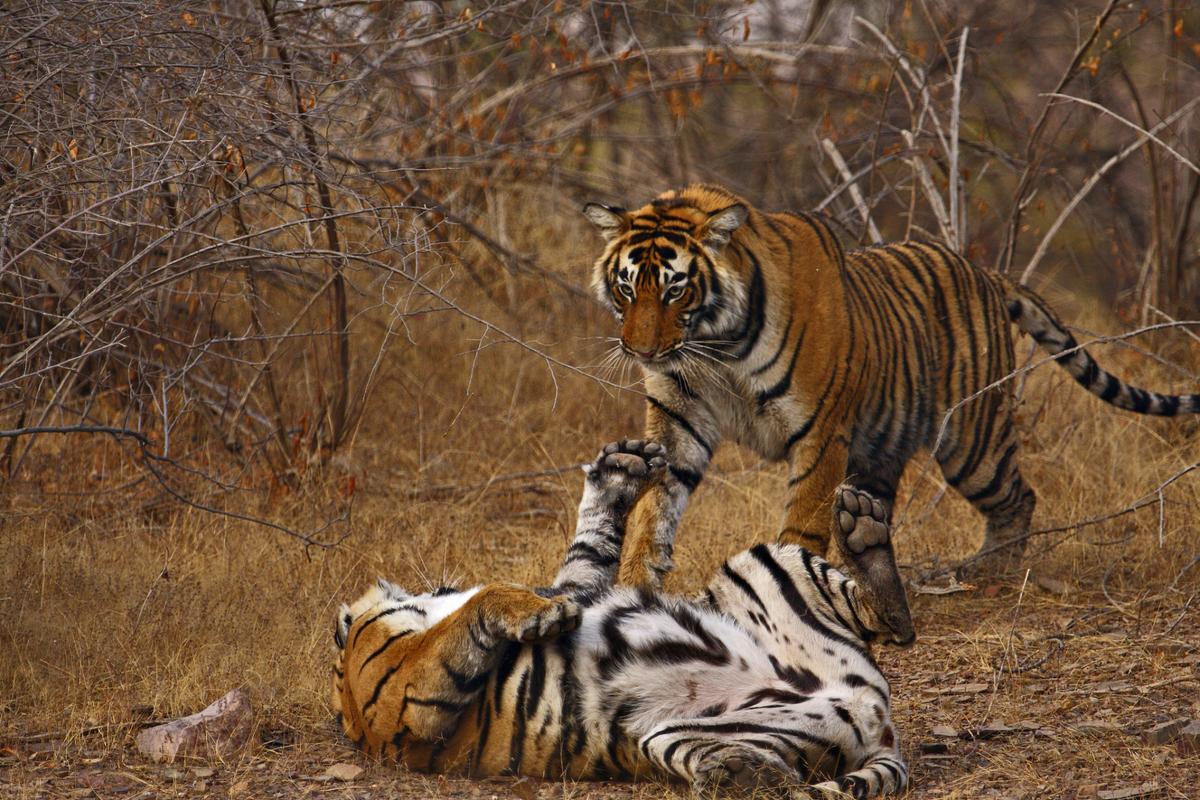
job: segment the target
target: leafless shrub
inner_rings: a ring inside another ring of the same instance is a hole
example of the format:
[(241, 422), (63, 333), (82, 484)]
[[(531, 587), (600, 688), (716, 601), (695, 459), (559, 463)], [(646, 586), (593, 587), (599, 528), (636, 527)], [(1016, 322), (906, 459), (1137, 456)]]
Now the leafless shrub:
[(486, 2), (368, 3), (355, 0), (89, 3), (23, 0), (0, 17), (0, 427), (30, 432), (7, 438), (0, 466), (13, 477), (47, 426), (116, 427), (138, 433), (181, 468), (216, 447), (231, 476), (257, 471), (287, 486), (352, 440), (396, 343), (451, 313), (470, 322), (459, 348), (483, 348), (487, 338), (514, 343), (557, 375), (577, 368), (575, 347), (550, 350), (530, 339), (522, 292), (587, 309), (582, 249), (567, 266), (543, 259), (525, 209), (565, 216), (539, 225), (543, 240), (570, 225), (571, 206), (587, 198), (642, 201), (665, 186), (695, 180), (721, 181), (766, 206), (820, 207), (842, 222), (850, 239), (871, 240), (923, 233), (948, 240), (977, 260), (1028, 278), (1053, 262), (1057, 274), (1088, 278), (1132, 319), (1158, 313), (1193, 319), (1200, 300), (1191, 235), (1197, 196), (1194, 47), (1183, 11), (1099, 3), (1071, 13), (1037, 3), (891, 4), (765, 3)]

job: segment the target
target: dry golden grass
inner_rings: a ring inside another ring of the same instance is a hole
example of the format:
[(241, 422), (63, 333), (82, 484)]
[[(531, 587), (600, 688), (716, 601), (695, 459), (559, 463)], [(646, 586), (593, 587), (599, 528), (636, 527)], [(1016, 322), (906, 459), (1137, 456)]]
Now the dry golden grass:
[[(304, 530), (339, 503), (343, 477), (356, 475), (352, 535), (338, 548), (305, 550), (296, 541), (259, 527), (166, 503), (150, 481), (121, 489), (142, 473), (109, 442), (42, 439), (0, 498), (0, 795), (17, 797), (137, 794), (245, 796), (294, 795), (441, 797), (660, 797), (676, 791), (662, 786), (585, 786), (451, 780), (403, 775), (378, 764), (348, 786), (310, 781), (335, 761), (367, 762), (344, 745), (331, 723), (327, 696), (333, 610), (379, 574), (411, 587), (454, 581), (539, 581), (551, 573), (567, 542), (581, 481), (577, 472), (486, 484), (493, 478), (584, 461), (604, 442), (639, 430), (641, 402), (560, 370), (553, 380), (544, 364), (509, 344), (474, 349), (477, 328), (445, 312), (414, 326), (414, 341), (394, 348), (366, 421), (351, 446), (289, 493), (247, 492), (238, 508)], [(1154, 781), (1162, 798), (1200, 796), (1200, 772), (1173, 748), (1144, 746), (1135, 734), (1164, 719), (1199, 715), (1200, 567), (1176, 578), (1200, 549), (1200, 483), (1191, 475), (1166, 489), (1158, 505), (1093, 526), (1032, 540), (1028, 563), (1037, 572), (1029, 580), (943, 596), (912, 596), (920, 638), (911, 651), (879, 653), (894, 686), (897, 722), (913, 769), (913, 798), (1086, 798), (1098, 791)], [(1040, 496), (1034, 527), (1050, 527), (1122, 509), (1200, 457), (1200, 427), (1195, 420), (1151, 420), (1109, 409), (1050, 365), (1031, 374), (1021, 407), (1024, 470)], [(730, 553), (774, 534), (780, 513), (784, 471), (732, 446), (723, 449), (683, 520), (671, 588), (691, 592)], [(146, 765), (131, 746), (142, 705), (158, 719), (191, 713), (234, 686), (246, 687), (258, 711), (260, 733), (273, 743), (207, 777)], [(973, 552), (982, 522), (921, 457), (910, 466), (899, 502), (898, 554), (914, 576)], [(583, 337), (612, 333), (599, 312), (541, 290), (513, 310), (512, 326), (561, 357), (587, 364), (604, 346)], [(1172, 374), (1136, 353), (1108, 348), (1098, 354), (1120, 374), (1159, 389), (1171, 386)], [(936, 724), (963, 732), (942, 754), (922, 752)], [(1029, 725), (987, 740), (970, 735), (994, 720)], [(1111, 330), (1118, 324), (1060, 302), (1066, 317)], [(985, 683), (983, 692), (939, 693), (946, 686)], [(563, 243), (564, 262), (582, 260)], [(446, 497), (429, 489), (460, 486)]]

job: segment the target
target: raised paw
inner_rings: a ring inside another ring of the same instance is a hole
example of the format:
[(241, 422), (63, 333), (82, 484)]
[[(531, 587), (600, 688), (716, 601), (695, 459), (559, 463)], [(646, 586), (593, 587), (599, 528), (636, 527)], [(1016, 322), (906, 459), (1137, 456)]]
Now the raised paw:
[(581, 622), (582, 610), (575, 602), (564, 596), (545, 598), (521, 587), (498, 585), (483, 590), (490, 593), (482, 610), (483, 619), (494, 635), (511, 641), (529, 643), (546, 641), (576, 629)]
[(888, 521), (888, 509), (885, 503), (863, 491), (843, 484), (837, 491), (834, 504), (834, 518), (846, 549), (853, 554), (862, 554), (868, 547), (887, 544), (890, 540), (890, 529)]
[(604, 447), (593, 462), (583, 467), (590, 484), (616, 496), (612, 499), (634, 500), (655, 481), (663, 479), (667, 471), (666, 449), (661, 445), (647, 440), (631, 439), (610, 443)]
[(703, 798), (717, 797), (732, 793), (758, 797), (771, 795), (772, 791), (797, 782), (786, 764), (773, 754), (735, 745), (718, 749), (705, 754), (697, 765), (692, 785), (693, 795)]

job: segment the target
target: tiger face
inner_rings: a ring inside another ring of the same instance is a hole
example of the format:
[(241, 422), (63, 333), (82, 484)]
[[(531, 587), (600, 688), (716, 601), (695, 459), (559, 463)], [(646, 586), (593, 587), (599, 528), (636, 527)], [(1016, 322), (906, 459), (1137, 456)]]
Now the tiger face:
[(595, 266), (594, 286), (602, 303), (609, 307), (621, 322), (620, 345), (624, 352), (650, 367), (683, 356), (691, 343), (719, 339), (739, 324), (744, 313), (746, 292), (740, 272), (725, 254), (733, 233), (746, 221), (749, 211), (739, 202), (711, 212), (676, 200), (668, 193), (635, 212), (593, 203), (586, 205), (583, 213), (596, 225), (608, 244)]

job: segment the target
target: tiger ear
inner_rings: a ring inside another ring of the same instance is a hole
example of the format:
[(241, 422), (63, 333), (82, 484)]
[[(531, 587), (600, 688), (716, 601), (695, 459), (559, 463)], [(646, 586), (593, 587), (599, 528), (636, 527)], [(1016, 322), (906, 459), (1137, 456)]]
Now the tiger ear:
[(736, 203), (709, 215), (704, 227), (704, 234), (702, 238), (705, 244), (716, 249), (724, 247), (730, 240), (733, 233), (748, 219), (748, 209), (742, 203)]
[(610, 241), (625, 232), (629, 226), (629, 215), (623, 208), (595, 203), (587, 203), (582, 210), (584, 214), (600, 231), (606, 241)]
[(410, 596), (405, 590), (397, 585), (392, 583), (381, 577), (378, 577), (376, 583), (377, 587), (388, 597), (395, 600), (402, 600)]
[(347, 639), (348, 632), (353, 620), (350, 608), (347, 604), (342, 604), (338, 612), (334, 635), (334, 642), (338, 649), (344, 649)]

